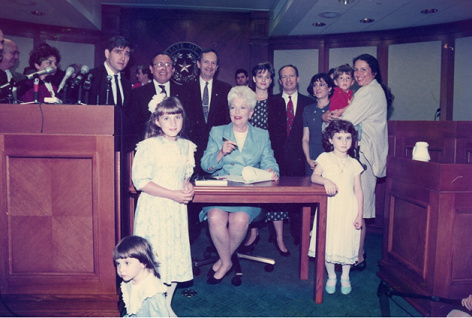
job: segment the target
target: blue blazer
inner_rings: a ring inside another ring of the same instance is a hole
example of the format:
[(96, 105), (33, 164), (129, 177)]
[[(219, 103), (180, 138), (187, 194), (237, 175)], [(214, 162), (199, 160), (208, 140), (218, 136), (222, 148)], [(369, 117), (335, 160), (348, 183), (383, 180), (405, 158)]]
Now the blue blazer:
[(249, 129), (242, 151), (236, 149), (231, 153), (223, 157), (220, 162), (217, 162), (217, 154), (223, 146), (223, 137), (229, 140), (236, 141), (233, 131), (233, 123), (227, 125), (212, 127), (207, 146), (201, 161), (201, 166), (203, 170), (214, 175), (227, 175), (229, 174), (241, 176), (244, 167), (249, 166), (265, 170), (270, 168), (279, 175), (279, 167), (275, 159), (270, 140), (268, 131), (255, 127), (248, 123)]

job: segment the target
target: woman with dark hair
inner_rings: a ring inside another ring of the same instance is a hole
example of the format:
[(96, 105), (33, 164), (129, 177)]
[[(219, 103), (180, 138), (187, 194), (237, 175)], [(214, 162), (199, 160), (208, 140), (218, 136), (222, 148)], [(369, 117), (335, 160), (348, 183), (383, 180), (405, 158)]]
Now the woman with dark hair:
[[(351, 103), (342, 115), (342, 119), (350, 121), (355, 125), (360, 124), (362, 129), (362, 135), (359, 141), (360, 148), (359, 155), (360, 162), (368, 168), (362, 173), (361, 178), (364, 200), (363, 218), (375, 218), (375, 190), (377, 178), (386, 177), (386, 162), (388, 151), (387, 110), (392, 104), (394, 97), (388, 87), (383, 83), (378, 60), (374, 57), (368, 54), (363, 54), (353, 59), (354, 76), (360, 88), (355, 94)], [(366, 233), (365, 220), (363, 220), (358, 264), (353, 269), (363, 270), (366, 266), (364, 249), (365, 231)], [(329, 121), (333, 119), (337, 119), (336, 115), (330, 112), (324, 115), (324, 121)]]
[[(276, 161), (282, 154), (282, 147), (286, 133), (286, 123), (285, 114), (279, 111), (285, 109), (285, 101), (279, 96), (275, 97), (268, 92), (271, 90), (275, 71), (271, 63), (267, 61), (257, 64), (252, 70), (253, 79), (257, 101), (253, 115), (249, 122), (254, 126), (269, 131), (270, 140)], [(270, 237), (268, 242), (274, 242), (277, 249), (282, 256), (288, 256), (289, 252), (284, 243), (283, 236), (283, 221), (288, 218), (288, 212), (266, 212), (266, 221), (272, 221), (275, 229), (275, 237)], [(250, 247), (258, 243), (260, 238), (256, 227), (251, 228), (250, 234), (247, 240), (244, 244), (245, 247)]]
[[(57, 87), (51, 83), (52, 76), (57, 70), (57, 65), (59, 64), (61, 57), (59, 51), (55, 48), (46, 43), (42, 43), (30, 53), (29, 64), (29, 69), (35, 72), (42, 71), (49, 67), (53, 69), (52, 73), (39, 76), (38, 101), (42, 103), (45, 98), (52, 98), (49, 102), (61, 102), (56, 97)], [(19, 90), (19, 94), (21, 102), (30, 102), (34, 101), (34, 79), (31, 79), (24, 84)]]
[(307, 89), (308, 93), (316, 99), (315, 103), (307, 106), (304, 108), (303, 119), (303, 131), (302, 146), (306, 159), (306, 176), (311, 176), (316, 165), (315, 159), (324, 151), (322, 143), (322, 134), (323, 128), (322, 115), (329, 110), (330, 98), (334, 92), (334, 83), (330, 76), (326, 73), (319, 73), (313, 76)]

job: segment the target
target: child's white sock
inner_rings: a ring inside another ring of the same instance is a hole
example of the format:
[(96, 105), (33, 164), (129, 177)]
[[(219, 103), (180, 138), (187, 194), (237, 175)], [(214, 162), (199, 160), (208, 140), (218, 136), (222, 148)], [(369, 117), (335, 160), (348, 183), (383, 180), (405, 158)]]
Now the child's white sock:
[(178, 283), (171, 283), (171, 285), (167, 287), (166, 305), (169, 313), (170, 318), (171, 317), (178, 317), (172, 309), (171, 305), (174, 294), (177, 284)]
[(347, 280), (351, 279), (349, 277), (351, 266), (352, 265), (342, 265), (342, 272), (341, 279), (343, 280)]
[(326, 270), (327, 268), (328, 277), (331, 279), (336, 278), (335, 268), (335, 264), (331, 263), (325, 262)]

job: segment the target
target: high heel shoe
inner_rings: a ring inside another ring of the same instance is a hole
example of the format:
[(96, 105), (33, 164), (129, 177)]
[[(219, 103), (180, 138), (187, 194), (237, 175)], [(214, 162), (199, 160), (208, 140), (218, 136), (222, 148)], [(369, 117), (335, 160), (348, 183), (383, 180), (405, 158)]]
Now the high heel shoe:
[(290, 255), (290, 250), (289, 252), (288, 248), (286, 252), (282, 251), (278, 245), (277, 240), (273, 241), (273, 242), (277, 250), (281, 256), (285, 257), (289, 257)]
[(223, 279), (227, 276), (232, 272), (233, 268), (231, 267), (225, 274), (222, 278), (218, 279), (213, 276), (210, 276), (207, 281), (208, 284), (215, 285), (221, 283)]
[(255, 247), (255, 245), (257, 245), (260, 240), (260, 235), (258, 234), (256, 238), (252, 243), (248, 245), (244, 245), (244, 244), (239, 246), (237, 250), (240, 253), (248, 253), (253, 251)]
[(367, 256), (367, 254), (365, 253), (363, 254), (364, 260), (364, 261), (360, 263), (357, 263), (351, 266), (351, 270), (349, 271), (359, 271), (361, 272), (365, 270), (367, 266), (367, 260), (366, 262)]
[(259, 243), (260, 239), (260, 235), (258, 233), (257, 236), (251, 244), (247, 245), (242, 245), (246, 248), (250, 248), (253, 247)]
[(216, 273), (211, 266), (207, 274), (207, 276), (208, 278), (214, 276), (215, 272)]

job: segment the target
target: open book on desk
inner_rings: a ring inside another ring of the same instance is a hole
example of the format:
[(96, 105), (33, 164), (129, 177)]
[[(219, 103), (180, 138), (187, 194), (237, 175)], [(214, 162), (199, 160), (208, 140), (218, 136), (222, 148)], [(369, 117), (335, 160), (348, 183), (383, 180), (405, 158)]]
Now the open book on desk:
[(268, 171), (252, 167), (245, 167), (242, 171), (242, 176), (231, 175), (219, 176), (215, 176), (216, 179), (223, 181), (225, 180), (235, 182), (248, 184), (260, 182), (271, 181), (273, 172), (268, 172)]

